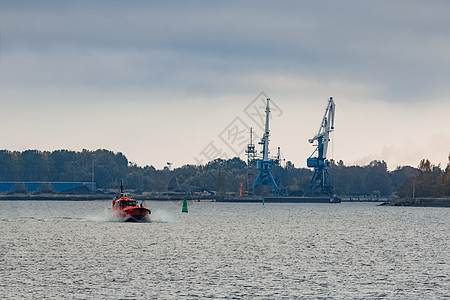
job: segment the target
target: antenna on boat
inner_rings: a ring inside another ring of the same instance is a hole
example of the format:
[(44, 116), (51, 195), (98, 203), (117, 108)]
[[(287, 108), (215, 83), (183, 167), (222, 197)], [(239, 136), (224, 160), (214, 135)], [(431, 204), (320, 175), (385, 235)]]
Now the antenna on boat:
[(123, 180), (121, 177), (120, 193), (122, 197), (124, 195), (124, 191)]

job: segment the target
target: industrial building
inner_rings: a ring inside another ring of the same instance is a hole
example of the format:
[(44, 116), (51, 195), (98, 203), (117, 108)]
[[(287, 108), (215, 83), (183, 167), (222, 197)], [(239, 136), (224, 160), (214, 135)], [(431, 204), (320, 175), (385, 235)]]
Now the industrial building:
[(43, 191), (48, 192), (64, 192), (75, 188), (84, 186), (88, 188), (93, 191), (97, 190), (95, 182), (54, 182), (44, 181), (42, 182), (0, 182), (0, 192), (39, 192)]

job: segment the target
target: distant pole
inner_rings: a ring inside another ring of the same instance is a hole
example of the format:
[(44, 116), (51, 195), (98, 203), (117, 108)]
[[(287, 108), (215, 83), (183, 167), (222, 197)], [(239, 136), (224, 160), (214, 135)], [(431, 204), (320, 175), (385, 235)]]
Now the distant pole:
[(93, 192), (94, 190), (94, 162), (95, 154), (93, 154), (92, 157), (92, 170), (91, 174), (92, 172), (91, 176), (92, 174), (91, 183), (91, 188)]
[(75, 187), (75, 168), (76, 162), (74, 161), (72, 161), (73, 167), (73, 187)]

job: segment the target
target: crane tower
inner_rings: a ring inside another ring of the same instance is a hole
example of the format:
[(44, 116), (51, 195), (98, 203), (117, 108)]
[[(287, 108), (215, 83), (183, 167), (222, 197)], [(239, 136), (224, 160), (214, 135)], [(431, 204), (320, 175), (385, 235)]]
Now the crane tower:
[(253, 129), (251, 126), (250, 131), (250, 142), (247, 146), (247, 150), (245, 150), (245, 152), (247, 156), (247, 165), (249, 166), (251, 161), (255, 158), (257, 151), (255, 150), (255, 146), (253, 143)]
[(257, 167), (259, 171), (258, 175), (255, 180), (252, 187), (254, 192), (257, 186), (273, 186), (275, 192), (278, 192), (278, 186), (276, 182), (272, 173), (272, 162), (269, 158), (269, 126), (270, 108), (269, 103), (270, 99), (267, 97), (267, 104), (265, 112), (266, 112), (265, 131), (263, 136), (259, 144), (263, 145), (262, 155), (262, 159), (257, 160)]
[(311, 188), (313, 193), (317, 193), (331, 195), (333, 192), (333, 186), (331, 178), (329, 177), (328, 170), (329, 163), (326, 158), (330, 132), (334, 131), (334, 126), (335, 104), (332, 97), (330, 97), (322, 122), (317, 135), (308, 140), (311, 144), (317, 141), (316, 149), (307, 160), (307, 167), (314, 167), (314, 174), (311, 181)]

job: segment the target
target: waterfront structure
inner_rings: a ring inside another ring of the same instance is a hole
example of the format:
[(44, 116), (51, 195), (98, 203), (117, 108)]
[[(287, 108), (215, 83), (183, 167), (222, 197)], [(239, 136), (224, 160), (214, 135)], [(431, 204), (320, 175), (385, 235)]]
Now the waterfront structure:
[(308, 141), (311, 143), (317, 142), (316, 148), (307, 160), (307, 167), (314, 167), (314, 173), (310, 184), (313, 193), (316, 193), (330, 195), (333, 193), (333, 186), (332, 181), (328, 173), (329, 161), (326, 159), (328, 144), (330, 140), (329, 134), (334, 130), (334, 126), (335, 104), (332, 97), (330, 97), (321, 125), (317, 134)]
[(11, 182), (0, 182), (0, 192), (47, 192), (64, 192), (75, 188), (84, 186), (88, 188), (93, 191), (97, 190), (95, 182), (59, 182), (45, 181), (37, 182), (13, 181)]
[(259, 172), (252, 186), (253, 192), (255, 192), (256, 187), (261, 186), (272, 186), (275, 192), (278, 193), (278, 186), (272, 173), (272, 161), (269, 157), (269, 129), (270, 107), (269, 103), (271, 99), (267, 98), (267, 103), (265, 113), (266, 111), (265, 129), (264, 134), (259, 144), (261, 144), (263, 148), (262, 153), (262, 159), (257, 159), (257, 167)]

